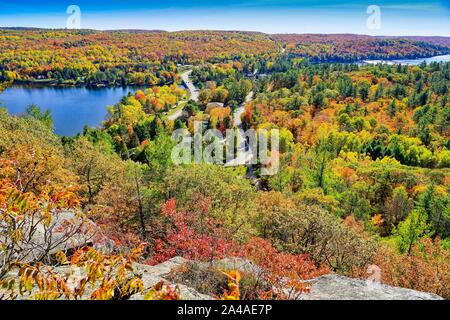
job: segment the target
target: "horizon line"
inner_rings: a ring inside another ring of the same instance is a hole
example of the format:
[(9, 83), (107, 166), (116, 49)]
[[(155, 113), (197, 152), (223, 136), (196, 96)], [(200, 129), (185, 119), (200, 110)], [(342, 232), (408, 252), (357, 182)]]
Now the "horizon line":
[(450, 38), (450, 35), (373, 35), (361, 33), (350, 33), (352, 32), (336, 33), (310, 32), (306, 33), (286, 32), (269, 33), (255, 30), (225, 29), (186, 29), (176, 30), (170, 31), (162, 29), (122, 29), (124, 28), (116, 29), (105, 29), (83, 28), (78, 29), (58, 28), (36, 27), (7, 26), (0, 26), (0, 30), (48, 30), (69, 31), (73, 32), (80, 31), (112, 32), (130, 32), (134, 31), (143, 32), (155, 32), (165, 33), (188, 32), (204, 31), (219, 32), (237, 32), (258, 33), (268, 35), (339, 35), (352, 35), (372, 37), (422, 37), (426, 38), (433, 37)]

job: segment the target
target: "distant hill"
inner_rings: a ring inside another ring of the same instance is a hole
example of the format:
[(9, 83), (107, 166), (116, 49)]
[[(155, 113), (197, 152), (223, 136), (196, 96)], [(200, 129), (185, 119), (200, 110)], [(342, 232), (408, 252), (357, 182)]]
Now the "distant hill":
[[(434, 36), (407, 36), (405, 37), (397, 37), (400, 38), (407, 39), (415, 41), (422, 41), (424, 42), (437, 44), (450, 46), (450, 37)], [(391, 37), (394, 38), (396, 37)]]
[(259, 58), (287, 54), (293, 57), (302, 57), (314, 62), (356, 62), (367, 59), (404, 59), (425, 58), (439, 55), (450, 54), (450, 37), (374, 37), (366, 35), (344, 34), (279, 34), (271, 35), (259, 32), (237, 31), (185, 31), (169, 32), (161, 30), (116, 30), (102, 31), (85, 29), (79, 30), (27, 28), (16, 27), (14, 28), (0, 28), (0, 81), (52, 81), (58, 83), (85, 83), (89, 85), (144, 83), (157, 84), (172, 84), (175, 78), (175, 65), (180, 64), (223, 63), (251, 57)]
[(353, 62), (365, 59), (405, 59), (423, 58), (450, 53), (450, 37), (401, 37), (375, 36), (348, 34), (278, 34), (273, 36), (275, 40), (281, 43), (286, 49), (287, 53), (310, 59), (317, 62)]

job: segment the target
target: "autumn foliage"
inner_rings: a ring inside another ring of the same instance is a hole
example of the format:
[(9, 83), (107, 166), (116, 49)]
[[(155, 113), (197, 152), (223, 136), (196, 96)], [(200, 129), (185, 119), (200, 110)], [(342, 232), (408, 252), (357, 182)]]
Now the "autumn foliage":
[(176, 199), (169, 200), (164, 206), (162, 210), (163, 216), (167, 218), (168, 225), (163, 230), (164, 236), (156, 239), (151, 264), (165, 261), (176, 256), (181, 256), (187, 259), (209, 261), (224, 258), (231, 249), (233, 244), (223, 238), (225, 230), (210, 216), (209, 211), (210, 202), (206, 199), (199, 198), (197, 205), (197, 210), (194, 212), (178, 211), (176, 205)]
[[(143, 87), (107, 108), (108, 118), (97, 128), (87, 128), (74, 138), (54, 135), (51, 113), (32, 105), (23, 115), (13, 116), (0, 107), (0, 298), (125, 300), (136, 294), (147, 299), (175, 300), (181, 298), (180, 289), (161, 282), (147, 289), (132, 267), (137, 263), (155, 265), (180, 256), (190, 261), (171, 276), (217, 299), (297, 299), (310, 290), (308, 280), (331, 272), (364, 279), (369, 265), (379, 266), (383, 283), (435, 293), (449, 299), (450, 197), (450, 63), (436, 63), (412, 65), (389, 64), (367, 65), (352, 63), (367, 59), (415, 58), (450, 52), (448, 39), (380, 37), (348, 35), (267, 35), (262, 33), (201, 31), (169, 32), (26, 30), (0, 30), (0, 89), (19, 83), (97, 86), (138, 85)], [(195, 121), (202, 121), (206, 129), (230, 129), (279, 130), (280, 149), (270, 154), (279, 156), (279, 171), (270, 177), (262, 174), (263, 163), (234, 167), (194, 163), (176, 166), (172, 163), (173, 131), (181, 128), (193, 133)], [(189, 100), (190, 93), (181, 86), (180, 74), (188, 72), (198, 91), (198, 101)], [(249, 268), (234, 268), (228, 264), (238, 261)]]

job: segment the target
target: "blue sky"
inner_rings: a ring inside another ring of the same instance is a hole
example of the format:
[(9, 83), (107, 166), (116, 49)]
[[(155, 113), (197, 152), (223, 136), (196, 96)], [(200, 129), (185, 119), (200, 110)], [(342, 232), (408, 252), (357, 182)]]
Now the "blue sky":
[[(180, 1), (176, 0), (127, 0), (111, 0), (107, 1), (87, 0), (52, 0), (48, 1), (24, 0), (0, 0), (0, 26), (44, 27), (49, 28), (65, 28), (68, 15), (65, 9), (70, 5), (78, 5), (81, 10), (81, 28), (104, 29), (157, 29), (170, 31), (181, 30), (213, 29), (218, 30), (241, 30), (260, 31), (270, 33), (353, 33), (379, 35), (437, 35), (450, 36), (450, 0), (427, 1), (423, 0), (401, 1), (396, 0), (342, 1), (316, 0), (209, 0)], [(369, 5), (378, 5), (381, 10), (381, 29), (368, 29), (365, 22), (369, 16), (366, 11)]]

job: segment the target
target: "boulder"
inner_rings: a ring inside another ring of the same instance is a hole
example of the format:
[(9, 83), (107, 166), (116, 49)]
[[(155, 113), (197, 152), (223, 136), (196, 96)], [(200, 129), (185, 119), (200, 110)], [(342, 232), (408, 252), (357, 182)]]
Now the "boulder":
[(310, 281), (311, 287), (310, 293), (302, 294), (300, 300), (442, 300), (443, 298), (437, 295), (403, 288), (389, 286), (387, 285), (369, 282), (365, 280), (350, 278), (334, 274), (319, 277)]
[[(20, 250), (15, 249), (14, 253), (0, 251), (0, 261), (2, 261), (4, 254), (11, 260), (17, 260), (28, 263), (49, 261), (53, 255), (60, 251), (67, 252), (74, 251), (87, 245), (91, 245), (103, 253), (110, 253), (114, 248), (114, 243), (105, 237), (98, 226), (83, 214), (67, 210), (53, 212), (51, 221), (48, 225), (43, 217), (36, 217), (25, 220), (23, 227), (25, 235), (21, 241), (16, 244), (16, 248), (20, 248)], [(0, 225), (0, 235), (3, 232)]]
[[(136, 263), (132, 265), (134, 273), (140, 276), (146, 289), (151, 288), (161, 281), (171, 285), (173, 287), (177, 286), (179, 288), (181, 297), (184, 300), (213, 300), (213, 297), (199, 293), (194, 289), (182, 284), (170, 283), (167, 279), (170, 273), (183, 266), (183, 265), (189, 261), (180, 257), (175, 257), (165, 262), (155, 266), (150, 266)], [(145, 296), (142, 294), (136, 294), (131, 297), (130, 300), (142, 300)]]

